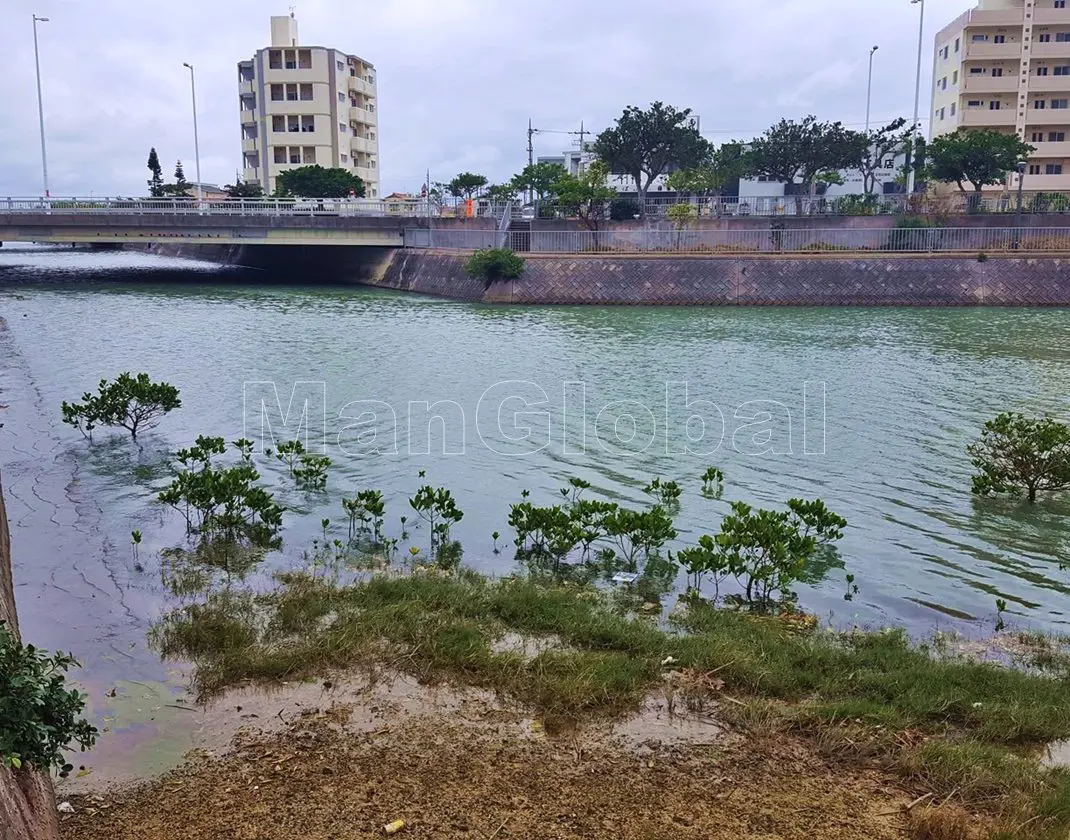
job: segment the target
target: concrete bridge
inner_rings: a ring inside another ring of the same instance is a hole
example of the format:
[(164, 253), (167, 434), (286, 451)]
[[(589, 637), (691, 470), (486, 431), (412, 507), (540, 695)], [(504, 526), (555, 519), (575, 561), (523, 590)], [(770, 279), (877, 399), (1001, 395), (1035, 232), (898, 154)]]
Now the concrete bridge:
[(464, 208), (442, 208), (422, 202), (390, 203), (382, 200), (350, 199), (247, 199), (218, 201), (179, 199), (0, 199), (0, 240), (66, 244), (147, 244), (168, 242), (182, 245), (361, 246), (393, 248), (405, 247), (405, 230), (461, 222), (468, 226), (496, 229), (508, 209), (484, 204), (466, 213)]

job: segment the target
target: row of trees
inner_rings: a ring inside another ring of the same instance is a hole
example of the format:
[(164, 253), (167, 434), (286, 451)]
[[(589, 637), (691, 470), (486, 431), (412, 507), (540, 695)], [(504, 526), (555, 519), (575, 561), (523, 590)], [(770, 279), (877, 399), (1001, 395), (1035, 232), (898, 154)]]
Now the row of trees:
[(914, 127), (903, 117), (870, 131), (855, 131), (838, 122), (823, 122), (810, 115), (799, 121), (782, 119), (750, 143), (735, 141), (715, 146), (701, 136), (689, 109), (679, 109), (655, 101), (647, 110), (630, 105), (611, 127), (600, 133), (590, 147), (598, 162), (578, 177), (569, 175), (562, 166), (548, 163), (531, 164), (505, 184), (490, 185), (485, 176), (469, 172), (461, 173), (449, 183), (433, 185), (432, 196), (446, 194), (469, 199), (479, 195), (490, 200), (507, 200), (529, 190), (536, 198), (580, 206), (616, 195), (605, 187), (608, 172), (630, 176), (643, 206), (648, 189), (658, 177), (670, 171), (666, 184), (671, 190), (699, 195), (718, 195), (745, 177), (762, 177), (786, 184), (788, 193), (800, 196), (814, 191), (820, 184), (842, 183), (843, 170), (861, 173), (865, 194), (874, 192), (878, 171), (889, 157), (907, 156), (897, 175), (903, 182), (912, 169), (917, 183), (932, 180), (954, 183), (964, 192), (968, 183), (977, 193), (985, 186), (999, 183), (1026, 158), (1033, 148), (1015, 136), (989, 130), (959, 131), (938, 137), (931, 144), (913, 143)]
[[(327, 168), (317, 165), (306, 165), (282, 172), (276, 178), (275, 197), (345, 198), (351, 195), (365, 197), (365, 184), (361, 178), (342, 168)], [(176, 162), (173, 182), (165, 184), (157, 150), (152, 147), (146, 163), (151, 175), (147, 183), (151, 197), (194, 198), (195, 187), (186, 180), (181, 160)], [(247, 183), (236, 177), (234, 184), (225, 186), (225, 190), (229, 198), (259, 198), (265, 196), (260, 184)]]

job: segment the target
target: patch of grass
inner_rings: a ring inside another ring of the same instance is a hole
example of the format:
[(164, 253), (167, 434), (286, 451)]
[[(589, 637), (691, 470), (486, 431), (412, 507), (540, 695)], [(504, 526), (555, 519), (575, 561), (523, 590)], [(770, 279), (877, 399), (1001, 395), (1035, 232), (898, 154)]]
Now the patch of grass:
[[(637, 708), (644, 696), (665, 682), (663, 660), (672, 656), (671, 668), (705, 676), (736, 701), (720, 710), (740, 726), (764, 731), (789, 726), (818, 738), (828, 754), (881, 757), (920, 789), (952, 797), (1008, 818), (1014, 825), (1030, 820), (1026, 836), (1044, 837), (1051, 826), (1070, 828), (1070, 775), (1042, 769), (1023, 749), (1070, 736), (1070, 684), (1065, 676), (1047, 676), (945, 655), (937, 658), (896, 631), (837, 633), (815, 631), (791, 618), (750, 615), (693, 602), (670, 629), (614, 611), (606, 594), (581, 585), (551, 585), (528, 578), (491, 581), (464, 569), (452, 574), (435, 569), (404, 576), (378, 575), (347, 587), (305, 574), (285, 574), (277, 591), (265, 594), (215, 592), (203, 604), (177, 609), (156, 628), (153, 638), (163, 654), (194, 660), (199, 693), (208, 696), (242, 680), (291, 679), (358, 664), (407, 671), (426, 681), (448, 679), (493, 690), (531, 706), (550, 726), (594, 714), (617, 714)], [(555, 645), (536, 654), (494, 648), (506, 636), (555, 639)], [(915, 836), (941, 837), (947, 818), (932, 816)], [(897, 740), (897, 733), (910, 733), (912, 747)]]

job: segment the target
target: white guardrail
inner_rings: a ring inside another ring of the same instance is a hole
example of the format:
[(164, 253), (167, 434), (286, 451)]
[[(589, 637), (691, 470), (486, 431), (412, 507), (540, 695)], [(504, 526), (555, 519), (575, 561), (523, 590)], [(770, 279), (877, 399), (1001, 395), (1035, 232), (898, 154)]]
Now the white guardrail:
[[(774, 228), (767, 227), (760, 229), (686, 230), (664, 229), (578, 231), (510, 231), (504, 235), (504, 246), (518, 252), (577, 253), (682, 253), (704, 254), (769, 253), (900, 252), (934, 253), (943, 252), (966, 252), (975, 254), (1021, 250), (1033, 252), (1070, 252), (1070, 227), (948, 227), (843, 229)], [(502, 246), (502, 235), (493, 230), (433, 229), (405, 229), (405, 247), (453, 250), (473, 250)]]

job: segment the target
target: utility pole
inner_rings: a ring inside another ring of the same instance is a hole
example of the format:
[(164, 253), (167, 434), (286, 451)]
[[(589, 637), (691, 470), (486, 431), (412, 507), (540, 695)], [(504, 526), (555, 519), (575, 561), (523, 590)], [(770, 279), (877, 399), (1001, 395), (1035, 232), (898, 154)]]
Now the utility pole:
[[(529, 122), (527, 130), (528, 146), (527, 144), (528, 160), (529, 167), (534, 165), (533, 148), (533, 136), (540, 131), (533, 128), (531, 119), (529, 117)], [(533, 188), (529, 185), (527, 203), (531, 204), (534, 199)]]
[(584, 158), (585, 144), (584, 139), (587, 133), (584, 127), (584, 123), (581, 119), (581, 126), (579, 132), (569, 132), (579, 136), (579, 142), (578, 175), (582, 175), (584, 168)]
[(910, 0), (911, 4), (920, 4), (919, 13), (919, 28), (917, 62), (914, 107), (914, 120), (911, 131), (911, 150), (910, 167), (907, 180), (907, 195), (913, 194), (916, 182), (915, 173), (917, 166), (917, 154), (919, 146), (919, 116), (922, 58), (924, 45), (924, 0)]

